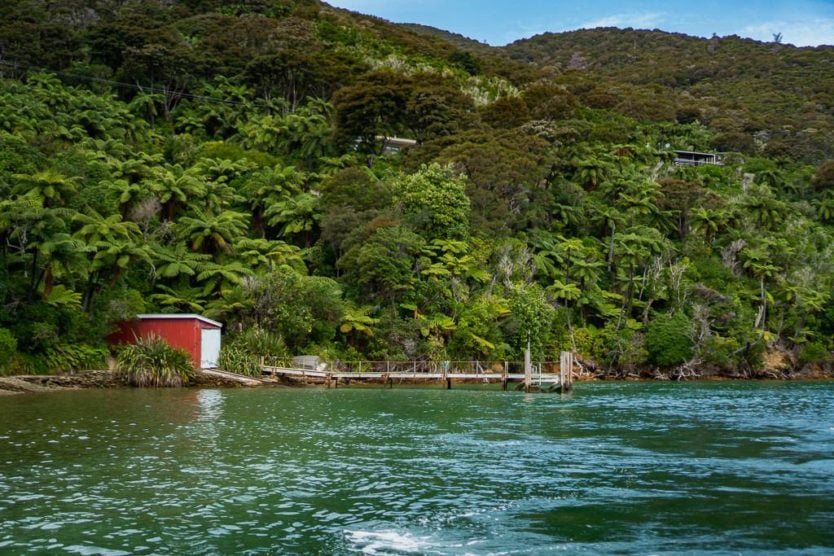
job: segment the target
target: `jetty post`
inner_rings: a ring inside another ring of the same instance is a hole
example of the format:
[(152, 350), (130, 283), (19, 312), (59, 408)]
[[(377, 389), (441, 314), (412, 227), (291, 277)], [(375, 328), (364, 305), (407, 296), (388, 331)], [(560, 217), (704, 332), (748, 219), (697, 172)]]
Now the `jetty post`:
[(502, 369), (501, 378), (502, 390), (506, 392), (508, 384), (509, 363), (508, 361), (505, 361)]
[(560, 355), (560, 390), (563, 394), (572, 390), (572, 373), (574, 360), (574, 356), (573, 352), (567, 351), (562, 351)]
[(528, 343), (525, 351), (524, 358), (524, 388), (525, 392), (530, 392), (532, 387), (532, 373), (531, 352), (531, 348), (529, 336), (528, 337)]

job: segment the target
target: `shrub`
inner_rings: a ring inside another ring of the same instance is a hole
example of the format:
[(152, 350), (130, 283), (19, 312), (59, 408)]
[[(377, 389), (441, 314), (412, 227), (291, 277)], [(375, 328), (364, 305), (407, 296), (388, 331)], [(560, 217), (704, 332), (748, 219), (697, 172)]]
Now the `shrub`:
[(737, 362), (738, 368), (745, 372), (753, 372), (762, 368), (764, 364), (764, 358), (766, 350), (765, 342), (756, 340), (744, 343), (744, 348), (737, 357)]
[(752, 137), (748, 134), (740, 132), (727, 132), (717, 135), (712, 142), (712, 147), (720, 151), (737, 152), (747, 154), (755, 153), (756, 145)]
[(285, 343), (281, 335), (275, 333), (256, 326), (247, 329), (231, 338), (227, 345), (241, 348), (254, 356), (263, 357), (285, 357), (289, 356), (289, 352)]
[(17, 342), (15, 338), (9, 330), (4, 328), (0, 328), (0, 374), (3, 374), (9, 370), (16, 354), (17, 348)]
[[(252, 322), (258, 322), (268, 329), (278, 334), (292, 351), (301, 351), (306, 344), (333, 339), (342, 316), (343, 308), (341, 289), (334, 280), (318, 276), (306, 276), (285, 265), (276, 268), (268, 274), (254, 281), (254, 285), (250, 291), (255, 308), (239, 322), (246, 329)], [(277, 355), (274, 353), (264, 353), (264, 355)]]
[(831, 360), (832, 356), (830, 352), (825, 345), (819, 342), (809, 342), (803, 346), (799, 355), (799, 362), (802, 364), (808, 364), (823, 363)]
[(615, 320), (609, 322), (597, 333), (594, 344), (596, 352), (593, 357), (607, 368), (616, 370), (629, 372), (635, 370), (646, 361), (647, 355), (645, 344), (645, 336), (641, 329), (641, 323), (629, 318), (619, 329)]
[(701, 351), (702, 355), (702, 359), (705, 364), (712, 365), (723, 370), (732, 369), (737, 365), (736, 354), (740, 352), (740, 345), (736, 339), (717, 335), (711, 335), (705, 343)]
[(258, 327), (248, 328), (231, 338), (223, 347), (220, 355), (219, 366), (226, 371), (252, 376), (260, 376), (261, 372), (260, 362), (262, 358), (272, 361), (289, 358), (289, 353), (283, 339), (280, 335)]
[(262, 372), (260, 364), (259, 357), (254, 354), (241, 345), (227, 345), (222, 348), (219, 360), (219, 364), (220, 368), (226, 371), (249, 376), (261, 376)]
[(748, 374), (762, 368), (766, 349), (765, 343), (759, 340), (753, 335), (746, 335), (732, 332), (727, 337), (716, 335), (711, 336), (704, 345), (702, 352), (702, 357), (705, 364), (713, 365), (724, 371), (729, 371), (735, 374)]
[(146, 339), (138, 338), (134, 344), (127, 345), (120, 349), (117, 360), (118, 371), (126, 375), (130, 384), (141, 387), (154, 386), (173, 387), (185, 385), (192, 379), (196, 371), (187, 352), (171, 346), (161, 338), (153, 336)]
[(583, 357), (592, 359), (596, 357), (597, 351), (595, 348), (595, 341), (599, 331), (593, 327), (580, 327), (574, 329), (574, 339), (576, 346), (576, 351)]
[(834, 160), (829, 160), (824, 162), (818, 167), (813, 179), (813, 184), (816, 190), (820, 191), (834, 188)]
[(106, 367), (107, 349), (83, 344), (63, 344), (46, 348), (43, 352), (21, 355), (21, 370), (27, 374), (48, 374), (74, 372), (93, 369), (101, 369)]
[(690, 335), (691, 321), (685, 314), (680, 312), (672, 316), (668, 315), (661, 315), (649, 324), (646, 335), (646, 347), (651, 361), (665, 367), (682, 364), (691, 358), (693, 354), (693, 347)]

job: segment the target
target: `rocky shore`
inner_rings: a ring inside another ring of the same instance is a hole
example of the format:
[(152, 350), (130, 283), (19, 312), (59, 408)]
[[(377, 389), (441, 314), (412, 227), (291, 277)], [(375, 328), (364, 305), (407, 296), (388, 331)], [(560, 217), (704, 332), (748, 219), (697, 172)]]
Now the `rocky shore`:
[[(8, 395), (26, 393), (39, 393), (72, 390), (129, 387), (125, 376), (114, 371), (104, 370), (96, 370), (77, 373), (57, 375), (23, 375), (4, 377), (0, 377), (0, 395)], [(191, 385), (197, 387), (255, 387), (268, 384), (255, 378), (244, 377), (221, 371), (199, 371)]]
[(127, 386), (123, 376), (115, 372), (101, 370), (103, 371), (88, 371), (80, 373), (57, 375), (23, 375), (7, 377), (0, 377), (0, 394), (51, 392), (58, 390), (100, 388), (110, 388)]
[[(676, 369), (672, 371), (655, 369), (644, 369), (633, 371), (610, 372), (583, 361), (580, 372), (575, 372), (574, 381), (614, 380), (819, 380), (834, 379), (834, 365), (812, 365), (794, 366), (786, 357), (775, 357), (771, 354), (763, 368), (756, 371), (729, 373), (725, 370), (700, 367)], [(24, 375), (0, 377), (0, 396), (27, 393), (38, 393), (70, 390), (130, 387), (124, 375), (110, 370), (94, 370), (77, 373), (56, 375)], [(283, 383), (279, 381), (245, 376), (218, 370), (200, 370), (189, 386), (206, 388), (217, 387), (228, 388), (299, 385), (293, 382)]]

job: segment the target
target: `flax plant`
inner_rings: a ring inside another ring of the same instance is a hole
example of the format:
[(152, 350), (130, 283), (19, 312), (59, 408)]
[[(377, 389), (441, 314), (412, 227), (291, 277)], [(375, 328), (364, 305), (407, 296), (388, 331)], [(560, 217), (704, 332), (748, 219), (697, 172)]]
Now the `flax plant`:
[(161, 338), (154, 336), (147, 338), (137, 338), (134, 344), (128, 345), (122, 348), (118, 355), (117, 361), (118, 371), (127, 375), (129, 384), (140, 387), (178, 387), (189, 383), (194, 376), (195, 370), (188, 354), (182, 350), (171, 346)]

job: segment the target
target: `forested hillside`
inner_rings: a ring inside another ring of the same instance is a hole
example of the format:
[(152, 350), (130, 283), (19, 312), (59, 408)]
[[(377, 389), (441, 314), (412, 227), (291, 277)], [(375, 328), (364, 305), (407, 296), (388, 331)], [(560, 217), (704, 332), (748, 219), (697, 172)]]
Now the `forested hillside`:
[[(834, 163), (830, 159), (831, 90), (819, 68), (829, 49), (801, 50), (810, 60), (801, 75), (778, 69), (790, 48), (722, 38), (718, 49), (773, 62), (773, 81), (785, 89), (785, 104), (762, 114), (758, 93), (717, 95), (756, 78), (754, 69), (723, 78), (719, 72), (694, 84), (657, 84), (658, 75), (592, 60), (591, 50), (579, 52), (587, 68), (576, 67), (575, 46), (511, 48), (512, 56), (340, 10), (313, 1), (259, 0), (249, 2), (125, 0), (13, 0), (0, 16), (0, 368), (4, 372), (47, 372), (101, 365), (108, 349), (104, 339), (118, 321), (146, 312), (198, 312), (225, 322), (225, 363), (245, 367), (253, 356), (310, 353), (341, 359), (519, 359), (529, 337), (537, 359), (551, 359), (567, 348), (614, 374), (759, 374), (780, 354), (783, 369), (830, 363), (834, 314), (829, 305), (833, 277)], [(723, 166), (680, 167), (672, 164), (673, 149), (728, 150)], [(658, 59), (683, 59), (690, 39), (657, 33)], [(417, 145), (398, 154), (386, 151), (381, 135), (416, 139)], [(777, 138), (762, 131), (789, 120), (797, 123)], [(818, 119), (817, 133), (800, 134), (810, 113)], [(817, 99), (812, 109), (792, 99)]]
[(606, 28), (557, 34), (545, 34), (509, 45), (505, 51), (513, 59), (530, 61), (565, 73), (561, 80), (589, 106), (618, 110), (633, 117), (683, 122), (700, 121), (716, 132), (711, 144), (718, 149), (765, 155), (772, 158), (785, 157), (815, 163), (834, 156), (834, 47), (799, 48), (779, 43), (763, 43), (734, 36), (705, 39), (657, 31), (623, 30)]

